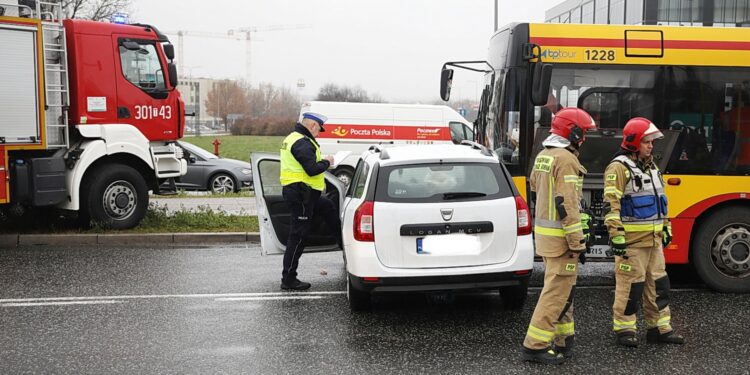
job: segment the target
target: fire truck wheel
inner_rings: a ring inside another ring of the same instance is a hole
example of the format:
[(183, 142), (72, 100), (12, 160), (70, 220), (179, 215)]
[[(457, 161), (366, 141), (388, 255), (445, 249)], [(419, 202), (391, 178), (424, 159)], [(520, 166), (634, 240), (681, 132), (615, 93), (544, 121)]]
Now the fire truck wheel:
[(145, 215), (148, 205), (148, 192), (146, 184), (142, 176), (134, 169), (128, 166), (120, 165), (103, 165), (92, 171), (89, 178), (84, 186), (82, 201), (85, 205), (84, 209), (94, 224), (110, 229), (128, 229), (137, 226)]
[(745, 293), (750, 292), (750, 207), (730, 206), (715, 212), (700, 224), (691, 251), (691, 260), (694, 264), (696, 271), (705, 283), (717, 291), (735, 293)]

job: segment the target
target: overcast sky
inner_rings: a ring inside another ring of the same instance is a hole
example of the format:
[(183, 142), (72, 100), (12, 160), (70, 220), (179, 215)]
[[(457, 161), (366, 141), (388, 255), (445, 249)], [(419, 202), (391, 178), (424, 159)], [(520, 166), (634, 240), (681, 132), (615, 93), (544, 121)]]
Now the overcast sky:
[[(203, 1), (191, 0), (134, 0), (131, 22), (135, 21), (152, 24), (162, 30), (226, 33), (230, 29), (253, 27), (262, 29), (279, 25), (292, 28), (287, 30), (261, 31), (252, 34), (251, 63), (251, 83), (268, 82), (297, 89), (297, 80), (304, 80), (306, 86), (299, 91), (303, 98), (313, 97), (324, 83), (358, 86), (391, 102), (433, 101), (439, 99), (439, 71), (445, 61), (486, 59), (487, 44), (494, 27), (494, 0), (244, 0)], [(186, 36), (184, 40), (184, 61), (177, 63), (185, 67), (184, 73), (194, 77), (245, 78), (246, 44), (244, 40)], [(563, 0), (499, 0), (499, 25), (515, 22), (543, 22), (544, 12)], [(459, 72), (454, 80), (453, 99), (475, 99), (482, 76)], [(169, 36), (177, 48), (177, 35)]]

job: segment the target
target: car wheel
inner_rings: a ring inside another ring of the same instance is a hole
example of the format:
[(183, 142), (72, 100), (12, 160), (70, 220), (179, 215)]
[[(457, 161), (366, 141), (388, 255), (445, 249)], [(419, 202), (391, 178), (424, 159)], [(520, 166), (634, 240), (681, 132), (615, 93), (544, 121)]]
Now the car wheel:
[(369, 311), (371, 308), (371, 298), (370, 293), (358, 290), (353, 287), (351, 281), (351, 277), (348, 278), (346, 293), (349, 303), (351, 311)]
[(354, 173), (352, 169), (348, 167), (339, 167), (334, 171), (334, 175), (342, 182), (347, 186), (350, 184)]
[(521, 281), (521, 285), (507, 286), (499, 288), (499, 293), (502, 300), (503, 308), (510, 310), (518, 310), (522, 308), (525, 302), (527, 295), (529, 279), (528, 278)]
[(217, 194), (224, 194), (234, 192), (236, 191), (236, 185), (234, 179), (230, 175), (222, 173), (218, 173), (212, 177), (209, 183), (209, 187), (212, 193)]
[(691, 251), (691, 261), (702, 280), (712, 288), (720, 292), (743, 293), (750, 292), (750, 207), (727, 207), (714, 213), (698, 227)]
[(145, 215), (148, 207), (148, 192), (146, 184), (142, 176), (133, 168), (123, 165), (102, 165), (91, 172), (82, 192), (83, 218), (90, 220), (95, 224), (108, 229), (128, 229), (137, 226)]

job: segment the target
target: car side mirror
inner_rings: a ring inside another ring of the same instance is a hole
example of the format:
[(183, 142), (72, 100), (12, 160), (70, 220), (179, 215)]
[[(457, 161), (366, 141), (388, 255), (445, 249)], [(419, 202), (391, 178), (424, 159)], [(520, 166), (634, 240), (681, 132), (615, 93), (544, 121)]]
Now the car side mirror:
[(163, 45), (163, 50), (165, 55), (170, 61), (174, 60), (175, 56), (175, 52), (174, 47), (172, 44), (167, 44)]
[(440, 95), (443, 101), (448, 101), (450, 97), (450, 93), (452, 84), (452, 80), (454, 72), (452, 69), (443, 69), (441, 72)]
[(168, 72), (170, 84), (173, 87), (177, 87), (179, 83), (177, 69), (175, 64), (171, 62), (168, 65)]
[(195, 157), (191, 155), (191, 156), (188, 157), (189, 162), (192, 163), (196, 163), (197, 160), (196, 157)]
[(552, 64), (547, 64), (539, 62), (535, 62), (532, 68), (533, 69), (531, 101), (534, 105), (539, 106), (547, 104), (549, 93), (552, 72), (553, 68)]

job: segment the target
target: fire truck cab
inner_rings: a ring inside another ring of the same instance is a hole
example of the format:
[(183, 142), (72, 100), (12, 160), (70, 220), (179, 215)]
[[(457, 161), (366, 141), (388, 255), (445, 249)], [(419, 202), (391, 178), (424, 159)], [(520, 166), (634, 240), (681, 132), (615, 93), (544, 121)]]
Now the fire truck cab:
[(175, 141), (182, 136), (184, 127), (184, 106), (178, 90), (173, 45), (153, 26), (136, 24), (129, 25), (66, 19), (60, 1), (4, 1), (0, 3), (0, 108), (0, 209), (16, 214), (30, 207), (49, 206), (79, 212), (79, 217), (105, 227), (123, 229), (136, 226), (147, 212), (149, 189), (157, 194), (170, 192), (158, 188), (163, 182), (186, 173), (186, 163)]

